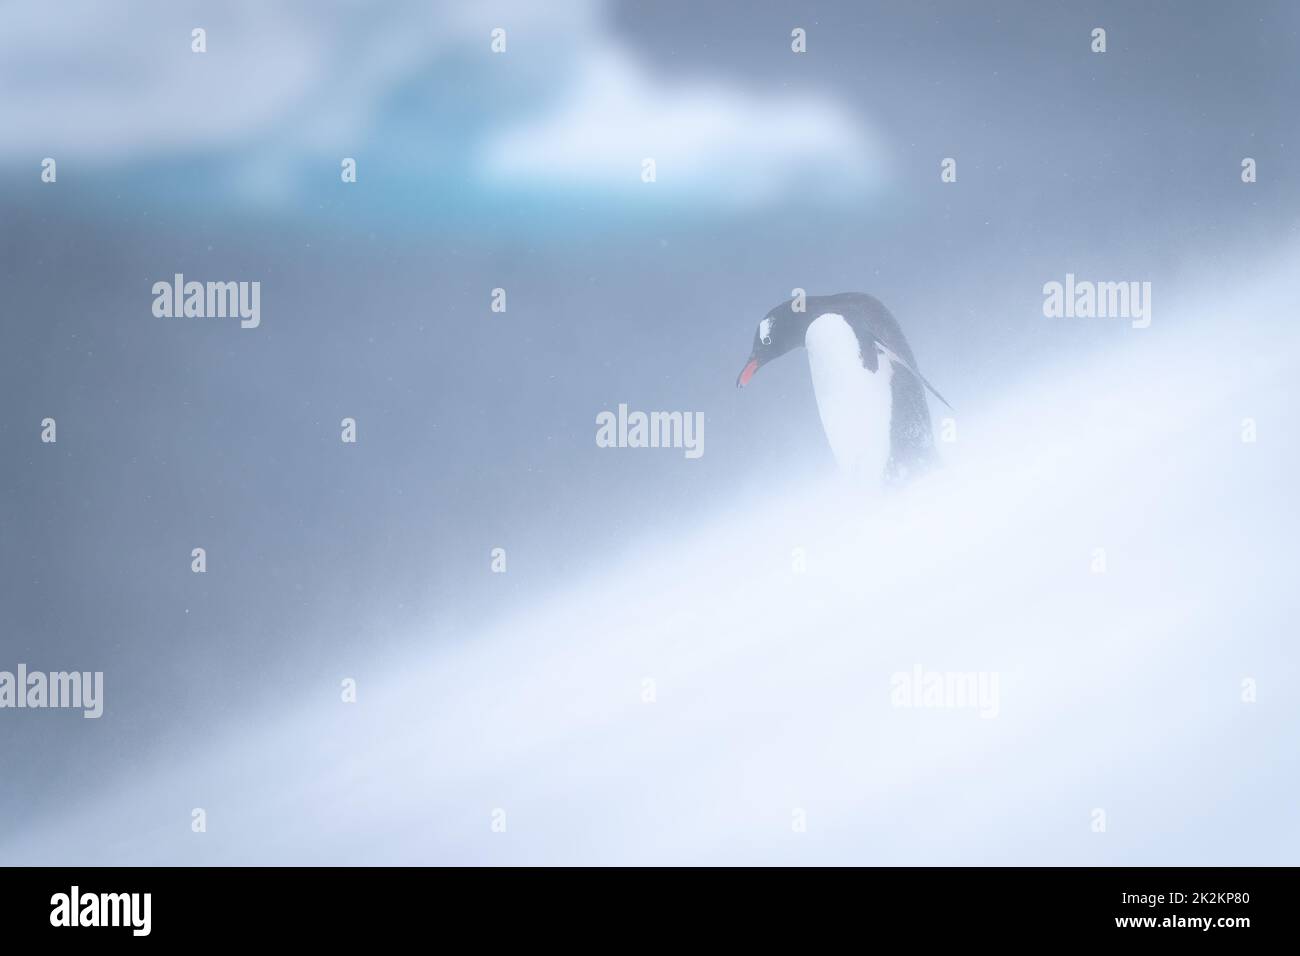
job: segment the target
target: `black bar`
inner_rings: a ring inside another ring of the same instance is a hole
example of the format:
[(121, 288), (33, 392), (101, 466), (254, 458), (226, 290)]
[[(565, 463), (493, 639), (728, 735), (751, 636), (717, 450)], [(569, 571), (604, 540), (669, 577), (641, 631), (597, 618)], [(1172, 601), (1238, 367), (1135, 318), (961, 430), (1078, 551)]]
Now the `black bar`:
[[(938, 940), (977, 942), (1111, 940), (1160, 945), (1206, 938), (1220, 944), (1293, 936), (1293, 869), (1221, 868), (1070, 868), (690, 869), (620, 870), (598, 873), (583, 870), (395, 868), (13, 868), (1, 871), (0, 919), (7, 941), (74, 942), (81, 944), (142, 939), (201, 944), (278, 941), (401, 942), (417, 931), (432, 943), (451, 945), (466, 931), (480, 942), (510, 938), (541, 945), (575, 937), (667, 944), (701, 934), (797, 943), (849, 933), (858, 946), (903, 935), (927, 946)], [(51, 925), (53, 921), (69, 922), (74, 885), (80, 902), (78, 921), (118, 918), (118, 926)], [(148, 893), (147, 936), (142, 902)]]

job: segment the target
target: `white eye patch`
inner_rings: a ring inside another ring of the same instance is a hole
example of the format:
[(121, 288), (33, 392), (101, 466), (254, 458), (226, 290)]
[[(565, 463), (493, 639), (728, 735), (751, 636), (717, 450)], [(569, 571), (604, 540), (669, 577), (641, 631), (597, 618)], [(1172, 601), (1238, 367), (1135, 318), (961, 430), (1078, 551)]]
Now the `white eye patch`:
[(763, 345), (771, 345), (771, 335), (772, 319), (768, 317), (761, 320), (759, 327), (759, 338)]

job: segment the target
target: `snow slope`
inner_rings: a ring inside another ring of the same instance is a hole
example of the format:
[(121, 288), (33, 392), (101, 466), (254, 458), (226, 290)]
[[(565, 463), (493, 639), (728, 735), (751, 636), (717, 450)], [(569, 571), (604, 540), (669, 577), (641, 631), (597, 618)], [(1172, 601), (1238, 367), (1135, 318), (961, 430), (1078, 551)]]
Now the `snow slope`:
[[(1108, 347), (1072, 364), (1022, 374), (994, 393), (958, 399), (957, 442), (942, 445), (947, 467), (905, 492), (869, 500), (848, 495), (831, 477), (818, 486), (780, 480), (703, 526), (661, 526), (654, 536), (519, 617), (435, 646), (414, 638), (392, 657), (387, 681), (361, 683), (357, 705), (341, 705), (334, 687), (272, 715), (233, 719), (226, 745), (213, 752), (179, 753), (147, 774), (89, 792), (78, 811), (0, 838), (3, 863), (443, 863), (1280, 864), (1300, 859), (1300, 827), (1292, 795), (1297, 781), (1295, 525), (1296, 293), (1284, 267), (1241, 299), (1161, 308), (1150, 330), (1117, 330)], [(997, 709), (894, 707), (892, 675), (922, 671), (997, 674)], [(207, 833), (190, 832), (190, 808), (207, 810)], [(1241, 441), (1242, 419), (1257, 420), (1258, 441)], [(1242, 680), (1256, 680), (1258, 700), (1242, 702)], [(492, 830), (495, 809), (505, 810), (505, 833)]]

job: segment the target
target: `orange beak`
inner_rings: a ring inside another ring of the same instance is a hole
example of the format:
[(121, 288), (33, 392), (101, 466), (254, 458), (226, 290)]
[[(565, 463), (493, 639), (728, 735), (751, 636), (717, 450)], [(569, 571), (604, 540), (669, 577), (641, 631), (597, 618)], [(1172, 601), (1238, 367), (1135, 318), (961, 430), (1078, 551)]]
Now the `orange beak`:
[(757, 358), (751, 357), (740, 373), (737, 380), (737, 387), (743, 387), (747, 385), (755, 373), (759, 365)]

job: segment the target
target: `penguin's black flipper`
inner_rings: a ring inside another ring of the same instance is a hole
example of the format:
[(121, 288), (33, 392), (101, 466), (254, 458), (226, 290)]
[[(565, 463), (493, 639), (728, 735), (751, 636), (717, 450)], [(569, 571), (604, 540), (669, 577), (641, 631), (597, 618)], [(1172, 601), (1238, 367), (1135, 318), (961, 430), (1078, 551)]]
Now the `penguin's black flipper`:
[(877, 346), (893, 361), (907, 370), (941, 402), (952, 411), (953, 409), (951, 405), (913, 366), (877, 340)]

